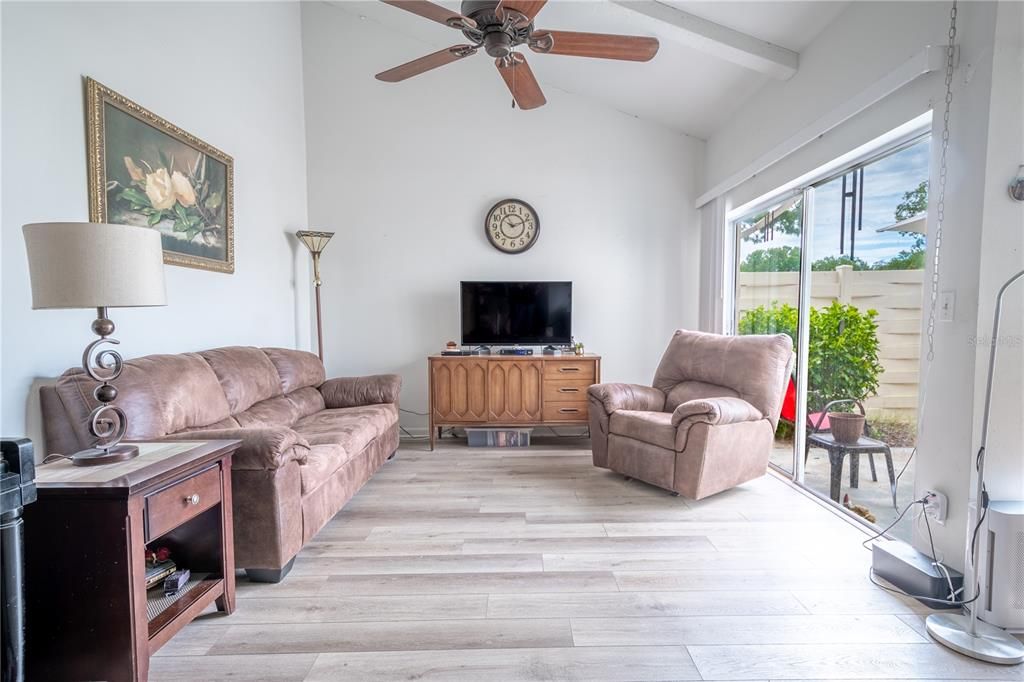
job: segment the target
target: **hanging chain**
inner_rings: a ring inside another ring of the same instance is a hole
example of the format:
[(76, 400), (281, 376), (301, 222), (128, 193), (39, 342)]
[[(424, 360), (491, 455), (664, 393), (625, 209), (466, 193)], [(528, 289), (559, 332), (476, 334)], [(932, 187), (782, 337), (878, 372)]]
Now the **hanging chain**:
[(939, 185), (936, 206), (936, 223), (934, 239), (933, 271), (932, 271), (929, 314), (927, 326), (927, 341), (928, 345), (927, 358), (929, 362), (934, 359), (935, 328), (937, 304), (939, 293), (940, 257), (944, 219), (946, 183), (947, 179), (947, 159), (950, 131), (950, 112), (953, 95), (952, 88), (956, 50), (955, 42), (956, 34), (957, 2), (954, 0), (950, 13), (950, 23), (946, 53), (945, 96), (945, 104), (939, 174)]

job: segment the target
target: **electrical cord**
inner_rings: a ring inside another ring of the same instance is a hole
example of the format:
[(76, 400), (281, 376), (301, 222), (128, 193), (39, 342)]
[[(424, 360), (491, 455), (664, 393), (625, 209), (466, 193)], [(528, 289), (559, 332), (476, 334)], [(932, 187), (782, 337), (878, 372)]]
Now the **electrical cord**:
[(864, 549), (870, 550), (869, 543), (883, 536), (900, 522), (906, 514), (913, 506), (918, 504), (922, 505), (926, 504), (928, 498), (926, 497), (908, 503), (892, 523), (884, 529), (861, 543)]
[(52, 453), (44, 457), (41, 464), (46, 464), (52, 461), (56, 461), (57, 459), (72, 460), (72, 457), (61, 454), (56, 453)]
[[(953, 585), (951, 575), (941, 560), (935, 547), (933, 536), (930, 526), (930, 521), (927, 512), (926, 506), (922, 504), (922, 514), (925, 524), (933, 561), (932, 565), (938, 569), (945, 576), (949, 591), (949, 599), (950, 603), (955, 602), (958, 592)], [(930, 496), (925, 497), (927, 500)]]
[(957, 590), (953, 587), (951, 575), (942, 562), (937, 560), (937, 553), (934, 543), (929, 521), (924, 509), (931, 496), (926, 496), (908, 503), (892, 523), (880, 532), (864, 541), (861, 545), (866, 549), (871, 549), (866, 545), (883, 536), (903, 519), (907, 512), (916, 505), (921, 505), (932, 555), (933, 564), (944, 576), (950, 591), (949, 597), (942, 599), (921, 595), (912, 594), (899, 589), (887, 587), (876, 580), (873, 567), (869, 567), (868, 573), (869, 581), (876, 586), (889, 592), (913, 598), (921, 601), (954, 606), (966, 606), (977, 600), (980, 595), (975, 595), (972, 599), (964, 601), (955, 598), (963, 589)]
[(898, 485), (902, 476), (906, 471), (917, 452), (917, 446), (915, 445), (910, 454), (907, 460), (904, 464), (895, 478), (895, 484), (898, 488)]

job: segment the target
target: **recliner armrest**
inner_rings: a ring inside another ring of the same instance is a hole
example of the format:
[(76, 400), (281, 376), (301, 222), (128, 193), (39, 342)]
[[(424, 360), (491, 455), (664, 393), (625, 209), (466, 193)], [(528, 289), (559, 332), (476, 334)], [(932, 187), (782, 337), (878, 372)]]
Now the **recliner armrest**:
[(608, 415), (618, 410), (663, 411), (666, 399), (665, 395), (661, 390), (651, 387), (633, 384), (619, 383), (592, 384), (588, 389), (588, 396), (591, 402), (600, 404)]
[(214, 429), (184, 432), (170, 435), (159, 440), (164, 441), (215, 440), (239, 440), (243, 442), (232, 458), (232, 470), (277, 470), (290, 461), (295, 461), (301, 464), (305, 464), (310, 448), (309, 443), (299, 434), (287, 427), (267, 427), (265, 428), (236, 428)]
[(326, 408), (343, 408), (375, 404), (398, 403), (402, 383), (401, 376), (393, 374), (384, 374), (360, 377), (346, 377), (329, 379), (320, 385), (319, 389), (324, 398)]
[(698, 422), (714, 425), (753, 421), (757, 421), (764, 418), (763, 414), (756, 408), (745, 400), (735, 397), (722, 397), (718, 398), (696, 399), (681, 403), (673, 412), (672, 421), (673, 426), (679, 427), (684, 421), (691, 425)]

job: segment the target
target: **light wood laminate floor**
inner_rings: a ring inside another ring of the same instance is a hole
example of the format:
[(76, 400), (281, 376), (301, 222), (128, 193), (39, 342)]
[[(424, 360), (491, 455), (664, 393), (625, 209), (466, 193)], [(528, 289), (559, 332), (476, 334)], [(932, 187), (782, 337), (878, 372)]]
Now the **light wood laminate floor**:
[(186, 628), (152, 659), (152, 680), (402, 680), (443, 681), (577, 680), (581, 681), (867, 679), (1024, 680), (1024, 667), (988, 666), (949, 652), (929, 640), (923, 629), (924, 606), (879, 590), (867, 581), (870, 553), (860, 547), (866, 534), (772, 475), (696, 503), (592, 466), (586, 441), (562, 440), (524, 450), (480, 450), (447, 439), (434, 453), (418, 442), (404, 443), (399, 452), (299, 555), (292, 573), (279, 585), (239, 583), (237, 611), (231, 616), (208, 613)]

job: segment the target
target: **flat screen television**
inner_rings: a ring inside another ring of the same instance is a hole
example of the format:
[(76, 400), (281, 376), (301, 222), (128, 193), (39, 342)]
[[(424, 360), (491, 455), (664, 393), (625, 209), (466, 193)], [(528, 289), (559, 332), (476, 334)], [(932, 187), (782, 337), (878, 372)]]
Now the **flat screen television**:
[(463, 282), (461, 284), (461, 321), (463, 345), (514, 345), (567, 344), (571, 342), (572, 282)]

